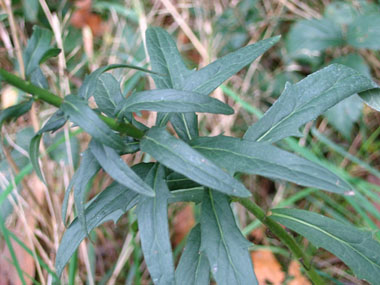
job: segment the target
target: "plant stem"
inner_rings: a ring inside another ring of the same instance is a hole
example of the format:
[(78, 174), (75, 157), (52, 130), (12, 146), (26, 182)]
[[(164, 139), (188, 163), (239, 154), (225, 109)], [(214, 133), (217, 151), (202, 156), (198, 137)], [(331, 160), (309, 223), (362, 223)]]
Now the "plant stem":
[(246, 208), (250, 212), (254, 215), (265, 225), (269, 228), (271, 232), (277, 236), (291, 251), (297, 259), (303, 266), (307, 274), (314, 284), (319, 285), (319, 284), (323, 285), (325, 283), (315, 270), (312, 264), (311, 259), (299, 246), (293, 237), (287, 233), (285, 229), (278, 223), (272, 219), (255, 203), (248, 198), (243, 198), (235, 197), (234, 200), (238, 202)]
[[(39, 87), (19, 77), (8, 72), (2, 68), (0, 68), (0, 79), (1, 79), (27, 93), (32, 94), (34, 99), (43, 101), (52, 105), (59, 108), (62, 103), (63, 103), (63, 99), (47, 90)], [(121, 123), (112, 118), (101, 115), (99, 115), (100, 119), (101, 119), (112, 129), (137, 139), (141, 139), (144, 135), (144, 132), (137, 128), (133, 125), (128, 123)]]

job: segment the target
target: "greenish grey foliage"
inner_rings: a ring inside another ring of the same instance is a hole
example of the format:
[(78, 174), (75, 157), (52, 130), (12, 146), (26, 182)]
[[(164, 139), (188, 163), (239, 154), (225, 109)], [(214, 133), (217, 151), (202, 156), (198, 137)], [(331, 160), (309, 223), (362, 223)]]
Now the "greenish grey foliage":
[(96, 82), (96, 88), (93, 95), (98, 106), (100, 111), (111, 117), (115, 115), (115, 111), (118, 105), (122, 102), (124, 98), (122, 94), (120, 89), (119, 82), (111, 74), (105, 73), (106, 74), (101, 74), (98, 78)]
[(125, 112), (138, 112), (144, 110), (163, 112), (201, 112), (230, 115), (234, 112), (232, 108), (226, 104), (214, 98), (193, 92), (170, 89), (161, 89), (157, 90), (151, 90), (133, 93), (120, 105), (120, 111), (122, 115)]
[(194, 285), (192, 284), (204, 285), (202, 284), (208, 285), (210, 282), (210, 266), (207, 258), (204, 252), (201, 252), (201, 228), (199, 223), (191, 231), (186, 242), (186, 246), (183, 252), (179, 263), (175, 272), (176, 280), (181, 280), (181, 284), (186, 285)]
[(150, 196), (154, 196), (154, 192), (152, 188), (148, 185), (137, 175), (132, 171), (130, 167), (126, 164), (115, 150), (104, 145), (100, 143), (93, 139), (90, 144), (90, 149), (93, 155), (94, 155), (101, 166), (113, 179), (123, 185), (130, 188), (140, 194)]
[(318, 214), (302, 210), (294, 209), (273, 209), (271, 217), (285, 226), (306, 237), (312, 243), (316, 246), (324, 248), (334, 254), (347, 264), (359, 278), (367, 280), (373, 284), (377, 284), (380, 278), (380, 243), (374, 239), (371, 232), (361, 230), (346, 223), (342, 223)]
[(276, 179), (282, 179), (296, 183), (300, 185), (322, 189), (341, 194), (347, 193), (353, 190), (350, 184), (325, 168), (317, 164), (266, 143), (259, 143), (232, 137), (220, 136), (215, 137), (200, 137), (191, 142), (194, 149), (198, 151), (210, 160), (222, 168), (233, 174), (237, 172), (260, 175)]
[(148, 153), (165, 166), (177, 172), (182, 174), (198, 183), (222, 192), (232, 195), (245, 197), (250, 196), (250, 192), (238, 181), (222, 170), (209, 160), (193, 149), (188, 145), (182, 141), (173, 137), (163, 128), (152, 127), (147, 133), (145, 137), (141, 140), (141, 150)]
[(142, 249), (144, 253), (145, 261), (149, 270), (152, 279), (155, 284), (175, 284), (174, 265), (170, 241), (167, 213), (167, 204), (170, 193), (168, 188), (164, 179), (164, 170), (162, 166), (156, 164), (150, 171), (145, 178), (145, 182), (153, 188), (155, 193), (155, 197), (140, 197), (137, 207), (137, 215)]
[(310, 75), (294, 85), (288, 83), (279, 99), (275, 103), (264, 115), (258, 122), (249, 128), (244, 136), (245, 139), (257, 141), (275, 142), (286, 137), (293, 136), (300, 136), (301, 132), (299, 130), (300, 126), (313, 119), (342, 100), (356, 93), (361, 93), (378, 87), (371, 79), (352, 69), (343, 65), (333, 64), (325, 68)]
[(347, 33), (347, 42), (354, 47), (359, 48), (365, 48), (377, 50), (380, 49), (380, 11), (378, 14), (368, 15), (360, 15), (349, 25)]
[[(288, 83), (278, 100), (259, 121), (248, 129), (243, 139), (222, 136), (212, 137), (199, 137), (196, 112), (231, 114), (231, 107), (207, 96), (224, 81), (250, 63), (278, 41), (279, 37), (270, 38), (240, 49), (197, 71), (187, 69), (173, 40), (167, 32), (158, 28), (149, 28), (146, 35), (153, 71), (130, 65), (118, 64), (99, 68), (85, 79), (77, 95), (66, 95), (60, 108), (34, 137), (30, 145), (31, 162), (41, 179), (42, 175), (38, 165), (38, 149), (43, 132), (55, 132), (69, 119), (93, 137), (66, 191), (62, 209), (62, 217), (65, 222), (70, 191), (74, 187), (74, 199), (77, 215), (63, 236), (56, 259), (56, 268), (59, 275), (83, 239), (96, 227), (108, 220), (116, 221), (127, 211), (137, 204), (137, 218), (145, 261), (155, 284), (209, 284), (211, 273), (217, 284), (257, 284), (248, 248), (250, 244), (243, 236), (237, 224), (230, 204), (231, 198), (251, 196), (250, 191), (232, 175), (240, 172), (284, 180), (341, 194), (354, 191), (349, 183), (325, 168), (269, 144), (299, 133), (301, 126), (352, 95), (357, 94), (373, 106), (379, 106), (379, 88), (369, 77), (343, 65), (333, 64), (294, 84)], [(305, 236), (318, 246), (324, 247), (340, 257), (361, 278), (376, 282), (379, 278), (379, 244), (366, 233), (313, 213), (282, 209), (273, 211), (272, 217)], [(175, 272), (168, 225), (168, 203), (191, 202), (200, 204), (201, 214), (187, 241), (187, 245)], [(47, 83), (38, 65), (55, 52), (50, 48), (51, 32), (36, 27), (24, 55), (28, 71), (33, 70), (37, 84), (42, 87)], [(111, 75), (102, 73), (120, 67), (136, 69), (151, 74), (158, 89), (134, 93), (127, 98), (122, 97), (119, 82)], [(330, 29), (319, 34), (325, 45), (338, 45), (343, 41), (339, 30), (344, 17), (334, 20), (317, 20), (314, 24), (325, 29), (326, 23), (333, 23)], [(86, 204), (86, 194), (91, 181), (101, 168), (116, 180)], [(156, 126), (149, 128), (133, 119), (132, 111), (153, 110), (159, 112)], [(19, 117), (30, 109), (32, 101), (27, 101), (3, 111), (0, 115), (0, 124), (9, 119)], [(138, 150), (157, 160), (153, 163), (139, 164), (129, 167), (121, 156)], [(103, 120), (117, 124), (118, 128), (130, 128), (129, 124), (118, 124), (125, 119), (141, 130), (142, 135), (127, 136), (111, 129)], [(99, 110), (90, 109), (87, 101), (93, 95)], [(179, 138), (169, 134), (165, 127), (170, 121)], [(322, 43), (316, 50), (321, 53), (325, 48)], [(339, 34), (339, 39), (333, 39), (329, 34)], [(98, 116), (103, 112), (108, 118)], [(373, 207), (365, 207), (374, 213)], [(309, 33), (316, 32), (311, 27)]]
[(204, 192), (204, 197), (202, 203), (202, 209), (200, 221), (201, 223), (201, 252), (205, 252), (210, 265), (212, 274), (218, 284), (258, 284), (253, 271), (252, 259), (247, 249), (251, 245), (243, 236), (236, 224), (234, 215), (229, 204), (229, 197), (221, 193), (216, 192), (212, 190), (208, 190)]
[(125, 144), (121, 137), (114, 132), (109, 128), (87, 104), (84, 100), (77, 96), (73, 95), (67, 95), (62, 105), (61, 104), (61, 109), (70, 120), (82, 128), (97, 140), (102, 143), (110, 147), (117, 149), (123, 149), (125, 146)]

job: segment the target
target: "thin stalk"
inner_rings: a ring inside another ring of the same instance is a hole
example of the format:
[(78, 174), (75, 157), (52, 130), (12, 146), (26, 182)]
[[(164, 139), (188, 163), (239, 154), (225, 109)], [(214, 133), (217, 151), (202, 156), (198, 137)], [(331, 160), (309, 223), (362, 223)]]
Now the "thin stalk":
[(277, 236), (291, 251), (297, 259), (303, 266), (307, 274), (311, 280), (315, 285), (321, 285), (325, 284), (325, 283), (315, 270), (312, 265), (311, 258), (305, 254), (303, 250), (299, 246), (294, 238), (286, 232), (286, 231), (283, 227), (268, 216), (266, 214), (260, 207), (248, 198), (241, 198), (237, 197), (233, 200), (238, 202), (246, 208), (250, 212), (254, 215), (264, 224), (269, 228), (271, 232)]
[[(34, 99), (43, 101), (52, 105), (59, 108), (62, 103), (63, 103), (63, 99), (47, 90), (39, 87), (1, 68), (0, 69), (0, 78), (6, 82), (18, 88), (27, 93), (32, 94)], [(115, 119), (101, 115), (99, 115), (100, 119), (101, 119), (112, 129), (137, 139), (141, 139), (144, 135), (144, 132), (137, 128), (133, 125), (128, 123), (118, 122)]]

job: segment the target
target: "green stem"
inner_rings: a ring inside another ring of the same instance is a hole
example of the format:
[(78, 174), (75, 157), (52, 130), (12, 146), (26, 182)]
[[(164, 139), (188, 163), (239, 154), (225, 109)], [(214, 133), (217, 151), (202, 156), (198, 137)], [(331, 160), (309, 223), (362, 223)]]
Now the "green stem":
[[(1, 68), (0, 69), (0, 79), (1, 79), (27, 93), (32, 94), (34, 99), (43, 101), (52, 105), (59, 108), (62, 103), (63, 103), (63, 99), (47, 90), (39, 87), (17, 76), (12, 74)], [(137, 128), (133, 125), (128, 123), (118, 122), (115, 119), (101, 115), (99, 115), (100, 119), (101, 119), (112, 129), (137, 139), (141, 139), (144, 135), (144, 132)]]
[(265, 225), (269, 228), (271, 232), (277, 236), (291, 251), (297, 259), (303, 266), (307, 274), (314, 284), (319, 285), (319, 284), (323, 285), (325, 283), (312, 266), (311, 259), (299, 246), (293, 237), (287, 233), (285, 229), (279, 224), (268, 216), (266, 214), (260, 207), (248, 198), (241, 198), (237, 197), (233, 200), (238, 202), (246, 208), (250, 212), (254, 215)]

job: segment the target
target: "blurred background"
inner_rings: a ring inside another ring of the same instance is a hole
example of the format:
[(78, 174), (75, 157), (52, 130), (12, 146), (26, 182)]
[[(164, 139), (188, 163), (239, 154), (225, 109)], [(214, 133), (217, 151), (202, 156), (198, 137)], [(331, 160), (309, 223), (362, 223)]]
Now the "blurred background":
[[(62, 96), (77, 92), (86, 75), (99, 67), (115, 63), (127, 63), (150, 68), (145, 45), (145, 30), (150, 26), (158, 26), (165, 29), (173, 36), (188, 68), (201, 68), (217, 58), (246, 45), (276, 35), (282, 35), (280, 42), (261, 57), (222, 85), (211, 95), (233, 106), (236, 114), (229, 116), (200, 114), (200, 135), (214, 136), (222, 133), (239, 137), (271, 106), (280, 95), (287, 81), (294, 83), (331, 63), (340, 63), (352, 67), (380, 84), (380, 1), (278, 0), (155, 1), (121, 0), (106, 1), (88, 0), (77, 1), (37, 0), (0, 0), (0, 65), (9, 71), (20, 74), (23, 51), (35, 25), (47, 28), (54, 33), (52, 44), (62, 50), (59, 56), (49, 60), (41, 66), (51, 91)], [(66, 124), (61, 131), (45, 135), (41, 146), (42, 164), (47, 186), (41, 183), (33, 171), (28, 156), (29, 140), (56, 109), (46, 104), (36, 103), (31, 111), (16, 121), (3, 126), (1, 130), (0, 169), (0, 284), (22, 284), (15, 264), (19, 264), (27, 284), (52, 284), (54, 279), (54, 262), (59, 243), (65, 228), (61, 218), (61, 207), (65, 190), (80, 161), (80, 155), (90, 138), (78, 128), (71, 128)], [(366, 106), (355, 95), (338, 104), (304, 128), (302, 138), (282, 140), (279, 144), (284, 148), (325, 166), (348, 180), (358, 191), (357, 195), (344, 197), (310, 188), (304, 188), (280, 181), (272, 181), (262, 177), (241, 175), (240, 178), (252, 192), (257, 203), (265, 209), (281, 206), (292, 206), (321, 213), (341, 221), (371, 230), (378, 237), (380, 223), (380, 114)], [(151, 284), (140, 246), (136, 217), (133, 210), (120, 219), (115, 226), (111, 221), (99, 227), (91, 233), (92, 242), (87, 240), (82, 243), (63, 275), (63, 283), (86, 284)], [(256, 220), (236, 204), (234, 210), (244, 235), (252, 242), (252, 257), (256, 274), (260, 284), (310, 284), (288, 251)], [(186, 235), (195, 223), (199, 210), (198, 205), (177, 203), (169, 206), (171, 241), (177, 262), (184, 247)], [(338, 259), (324, 250), (315, 248), (304, 239), (296, 237), (314, 257), (313, 262), (331, 284), (366, 284), (351, 276), (349, 269)], [(143, 73), (134, 70), (116, 69), (111, 72), (121, 83), (122, 92), (126, 96), (132, 92), (155, 88), (153, 81)], [(22, 92), (3, 83), (1, 89), (1, 109), (14, 105), (24, 97)], [(110, 177), (103, 173), (96, 176), (89, 186), (87, 196), (89, 200), (111, 182)], [(144, 112), (136, 119), (150, 126), (154, 123), (155, 113)], [(131, 165), (146, 159), (137, 153), (124, 158)], [(74, 216), (71, 199), (69, 203), (70, 221)]]

